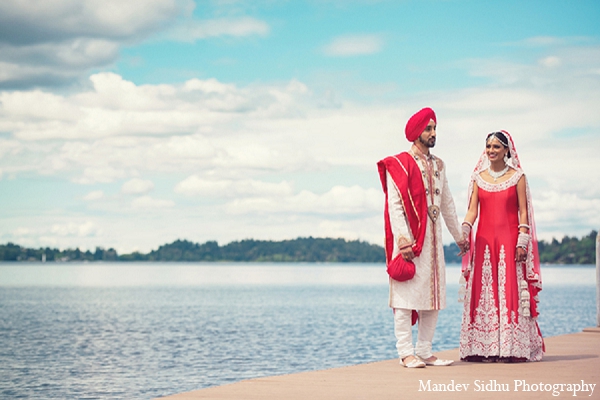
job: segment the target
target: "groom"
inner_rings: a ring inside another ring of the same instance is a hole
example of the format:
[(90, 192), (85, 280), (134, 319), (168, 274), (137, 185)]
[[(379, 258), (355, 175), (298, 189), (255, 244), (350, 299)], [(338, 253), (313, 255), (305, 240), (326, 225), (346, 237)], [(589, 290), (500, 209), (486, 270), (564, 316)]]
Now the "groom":
[[(445, 264), (443, 252), (441, 217), (463, 253), (468, 249), (468, 243), (463, 236), (447, 181), (444, 162), (429, 152), (436, 144), (437, 118), (432, 108), (423, 108), (408, 120), (405, 130), (407, 140), (413, 143), (409, 151), (385, 158), (377, 164), (386, 200), (384, 214), (386, 254), (390, 287), (389, 305), (393, 308), (397, 351), (402, 365), (409, 368), (422, 368), (428, 365), (443, 366), (452, 364), (453, 360), (441, 360), (432, 354), (432, 343), (439, 310), (445, 308)], [(418, 319), (418, 335), (416, 347), (413, 346), (411, 326)]]

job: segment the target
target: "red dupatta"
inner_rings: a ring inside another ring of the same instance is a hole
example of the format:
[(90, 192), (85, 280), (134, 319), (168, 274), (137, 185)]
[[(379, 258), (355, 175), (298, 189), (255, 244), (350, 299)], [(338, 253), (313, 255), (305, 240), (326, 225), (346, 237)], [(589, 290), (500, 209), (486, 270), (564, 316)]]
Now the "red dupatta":
[[(412, 155), (406, 151), (397, 155), (388, 157), (378, 162), (378, 168), (385, 197), (384, 217), (385, 227), (385, 243), (386, 261), (388, 273), (394, 279), (394, 271), (398, 268), (404, 272), (395, 280), (409, 280), (414, 274), (414, 263), (403, 259), (401, 254), (393, 258), (394, 239), (389, 214), (387, 178), (386, 172), (390, 174), (399, 193), (412, 236), (415, 240), (411, 247), (415, 256), (419, 256), (422, 250), (427, 224), (427, 199), (421, 171)], [(413, 310), (412, 324), (416, 322), (417, 313)], [(405, 272), (412, 269), (412, 275)]]

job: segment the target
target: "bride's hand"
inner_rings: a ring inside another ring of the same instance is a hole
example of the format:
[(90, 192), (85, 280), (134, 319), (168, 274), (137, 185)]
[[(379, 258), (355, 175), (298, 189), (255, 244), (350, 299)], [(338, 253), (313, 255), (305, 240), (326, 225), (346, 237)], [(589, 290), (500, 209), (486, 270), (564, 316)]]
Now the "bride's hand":
[(518, 262), (522, 262), (526, 261), (527, 257), (527, 252), (524, 248), (520, 247), (517, 247), (516, 251), (516, 255), (515, 260)]

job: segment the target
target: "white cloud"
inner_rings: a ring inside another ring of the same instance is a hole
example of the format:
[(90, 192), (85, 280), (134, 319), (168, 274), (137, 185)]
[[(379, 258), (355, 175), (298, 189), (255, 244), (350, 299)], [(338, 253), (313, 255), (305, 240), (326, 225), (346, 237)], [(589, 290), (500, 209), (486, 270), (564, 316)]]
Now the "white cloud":
[(92, 221), (87, 221), (82, 223), (77, 223), (55, 224), (49, 229), (51, 234), (63, 237), (83, 237), (94, 236), (99, 233), (99, 229)]
[(85, 200), (88, 201), (93, 201), (98, 200), (104, 197), (104, 192), (101, 190), (96, 190), (90, 192), (82, 198)]
[[(96, 36), (109, 35), (115, 37), (130, 37), (155, 28), (184, 12), (190, 12), (193, 5), (190, 1), (158, 0), (133, 0), (125, 2), (117, 0), (52, 0), (40, 2), (36, 1), (5, 0), (0, 3), (0, 21), (5, 25), (3, 29), (6, 39), (15, 42), (36, 42), (48, 41), (49, 37), (61, 39), (73, 36)], [(20, 28), (17, 33), (11, 29)]]
[(311, 96), (306, 86), (296, 81), (277, 86), (252, 86), (240, 89), (232, 85), (223, 85), (212, 79), (203, 82), (195, 78), (182, 85), (146, 85), (138, 86), (112, 73), (101, 73), (90, 76), (93, 88), (78, 94), (61, 96), (41, 91), (21, 92), (0, 92), (0, 111), (5, 117), (0, 122), (0, 130), (13, 132), (14, 136), (20, 139), (32, 140), (78, 138), (87, 139), (113, 136), (190, 134), (199, 132), (229, 129), (228, 124), (236, 124), (244, 118), (251, 116), (257, 119), (297, 116), (304, 109), (303, 102)]
[(0, 46), (0, 51), (2, 51), (2, 59), (7, 62), (18, 63), (18, 65), (27, 64), (41, 68), (45, 68), (49, 71), (58, 66), (72, 73), (73, 70), (82, 69), (103, 65), (113, 61), (118, 55), (118, 44), (108, 40), (80, 38), (74, 40), (67, 44), (63, 43), (43, 43), (25, 46), (16, 46), (6, 45)]
[(148, 196), (143, 196), (132, 200), (131, 205), (133, 209), (140, 210), (163, 209), (167, 208), (171, 208), (175, 206), (175, 202), (170, 200), (155, 199)]
[(144, 38), (173, 24), (179, 16), (190, 14), (194, 6), (192, 0), (151, 0), (147, 1), (93, 0), (80, 1), (76, 0), (56, 0), (28, 2), (16, 0), (4, 0), (0, 4), (0, 87), (16, 88), (42, 86), (55, 86), (68, 84), (80, 78), (83, 73), (91, 68), (107, 66), (116, 60), (120, 46)]
[(311, 94), (303, 83), (293, 81), (280, 85), (252, 86), (241, 88), (211, 79), (204, 81), (193, 79), (181, 85), (148, 85), (138, 86), (113, 73), (92, 75), (93, 89), (72, 95), (58, 95), (39, 90), (0, 92), (0, 131), (10, 132), (15, 139), (0, 141), (0, 152), (8, 152), (9, 157), (0, 161), (12, 171), (36, 170), (42, 174), (72, 173), (71, 180), (80, 184), (109, 183), (119, 179), (138, 176), (138, 170), (173, 171), (212, 170), (220, 166), (223, 171), (235, 169), (274, 170), (296, 169), (308, 162), (314, 164), (297, 143), (306, 141), (303, 134), (290, 140), (289, 135), (297, 132), (272, 131), (269, 127), (276, 121), (301, 121), (309, 105)]
[(12, 232), (14, 236), (20, 237), (21, 236), (27, 236), (33, 234), (33, 232), (31, 229), (23, 227), (19, 227)]
[(5, 40), (15, 43), (38, 43), (56, 40), (61, 41), (75, 37), (109, 37), (121, 39), (129, 39), (149, 32), (163, 26), (176, 17), (184, 13), (189, 13), (194, 5), (191, 1), (171, 0), (133, 0), (125, 2), (118, 0), (88, 0), (84, 2), (76, 0), (51, 0), (40, 2), (26, 2), (18, 0), (5, 0), (0, 3), (0, 32)]
[(562, 225), (567, 221), (590, 224), (594, 226), (600, 227), (600, 215), (597, 211), (600, 206), (600, 198), (582, 198), (579, 194), (565, 191), (554, 191), (556, 190), (544, 191), (540, 190), (535, 197), (534, 201), (535, 205), (535, 213), (538, 225), (545, 226), (543, 225), (551, 226), (558, 224)]
[(554, 56), (549, 56), (543, 58), (539, 60), (539, 64), (545, 67), (550, 68), (558, 67), (562, 64), (562, 60), (558, 57)]
[(124, 183), (121, 188), (121, 192), (125, 194), (145, 194), (149, 192), (154, 189), (154, 184), (151, 180), (146, 180), (135, 178)]
[(73, 182), (81, 184), (91, 184), (99, 182), (102, 183), (109, 183), (126, 176), (126, 172), (120, 169), (114, 168), (108, 165), (93, 167), (86, 167), (83, 172), (82, 176), (73, 179)]
[(219, 156), (224, 151), (220, 148), (218, 143), (200, 134), (170, 137), (167, 141), (160, 141), (153, 145), (152, 152), (155, 153), (156, 159), (161, 160), (169, 159), (176, 160), (180, 163), (191, 162), (198, 162), (203, 163), (203, 160), (211, 160)]
[(291, 184), (287, 182), (273, 183), (249, 179), (236, 181), (235, 180), (221, 179), (217, 180), (211, 179), (204, 179), (196, 175), (193, 175), (180, 182), (175, 186), (175, 192), (180, 194), (222, 198), (245, 196), (273, 196), (275, 197), (288, 196), (292, 194), (292, 188)]
[(19, 141), (15, 140), (0, 139), (0, 157), (4, 157), (8, 154), (18, 154), (22, 148), (22, 144)]
[(384, 237), (383, 218), (380, 214), (370, 217), (347, 220), (339, 220), (341, 219), (331, 220), (326, 219), (319, 221), (316, 233), (312, 236), (317, 236), (329, 238), (344, 238), (348, 240), (360, 240), (365, 241), (382, 246), (384, 246)]
[(350, 35), (338, 37), (334, 39), (324, 47), (324, 53), (329, 56), (340, 56), (344, 57), (349, 56), (368, 55), (377, 53), (382, 50), (384, 43), (382, 36), (371, 34), (366, 34), (364, 35)]
[(193, 20), (184, 25), (179, 26), (172, 31), (171, 36), (172, 38), (183, 41), (194, 41), (208, 38), (225, 36), (242, 37), (254, 35), (265, 36), (269, 33), (270, 29), (269, 25), (265, 22), (251, 17), (242, 17), (240, 18), (224, 18), (209, 20)]
[(46, 136), (59, 135), (61, 130), (75, 124), (78, 118), (82, 117), (81, 109), (63, 97), (46, 92), (36, 90), (29, 91), (0, 92), (0, 112), (3, 117), (0, 121), (0, 130), (9, 131), (19, 138), (32, 136), (37, 137), (39, 131), (46, 132)]
[(183, 90), (186, 92), (199, 92), (207, 94), (216, 94), (223, 95), (233, 93), (235, 93), (236, 89), (235, 85), (222, 83), (217, 80), (212, 78), (206, 80), (192, 79), (186, 82), (183, 86)]
[(276, 196), (260, 196), (244, 199), (235, 199), (226, 205), (227, 211), (232, 214), (250, 214), (257, 213), (261, 214), (280, 213), (331, 215), (339, 215), (352, 216), (369, 214), (379, 211), (382, 206), (382, 195), (380, 191), (375, 189), (365, 189), (356, 185), (351, 187), (337, 186), (332, 187), (329, 191), (323, 194), (317, 194), (307, 190), (303, 190), (296, 194), (284, 197)]

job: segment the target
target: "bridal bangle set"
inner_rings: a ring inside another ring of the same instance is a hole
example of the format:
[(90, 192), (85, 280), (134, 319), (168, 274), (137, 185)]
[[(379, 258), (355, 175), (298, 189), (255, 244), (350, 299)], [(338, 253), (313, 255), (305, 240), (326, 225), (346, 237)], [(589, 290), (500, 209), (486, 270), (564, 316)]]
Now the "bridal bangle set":
[(462, 222), (462, 226), (463, 238), (468, 239), (471, 231), (472, 229), (472, 224), (467, 221)]
[(517, 247), (520, 247), (524, 249), (527, 249), (531, 236), (527, 233), (523, 232), (519, 232), (517, 240)]

